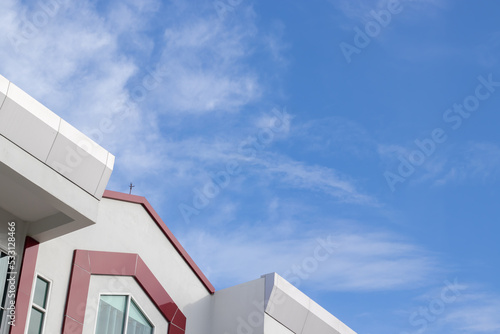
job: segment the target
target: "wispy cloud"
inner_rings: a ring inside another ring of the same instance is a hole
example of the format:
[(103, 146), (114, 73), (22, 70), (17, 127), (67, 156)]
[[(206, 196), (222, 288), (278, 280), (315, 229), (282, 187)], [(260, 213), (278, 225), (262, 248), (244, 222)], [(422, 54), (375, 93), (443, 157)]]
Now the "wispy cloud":
[(257, 163), (264, 167), (264, 173), (268, 175), (272, 180), (279, 181), (288, 186), (313, 191), (318, 191), (329, 195), (339, 201), (349, 203), (356, 203), (366, 205), (377, 206), (378, 204), (376, 199), (364, 193), (356, 186), (356, 182), (346, 175), (344, 175), (333, 169), (323, 166), (315, 165), (311, 165), (276, 154), (269, 153), (265, 155), (265, 158), (257, 160)]
[[(427, 159), (423, 165), (415, 167), (415, 177), (409, 181), (409, 184), (417, 185), (420, 184), (430, 184), (436, 186), (442, 186), (452, 184), (463, 184), (468, 182), (483, 183), (497, 179), (500, 174), (500, 148), (495, 144), (488, 142), (477, 142), (472, 141), (464, 143), (457, 144), (444, 148)], [(379, 144), (377, 150), (381, 159), (389, 168), (389, 170), (397, 170), (398, 166), (401, 162), (398, 158), (401, 157), (407, 158), (416, 146), (405, 147), (398, 145), (391, 145)]]
[(430, 289), (426, 293), (415, 298), (416, 305), (410, 310), (403, 312), (399, 312), (407, 321), (405, 326), (407, 330), (400, 333), (412, 332), (423, 332), (431, 334), (447, 333), (488, 334), (498, 333), (500, 329), (500, 319), (498, 315), (500, 311), (500, 297), (497, 293), (488, 291), (488, 289), (479, 285), (462, 282), (457, 278), (443, 281), (438, 287)]
[(455, 331), (461, 333), (496, 333), (500, 332), (500, 317), (498, 316), (500, 313), (500, 296), (494, 294), (486, 293), (480, 290), (474, 290), (476, 291), (471, 291), (463, 296), (461, 305), (459, 305), (448, 314), (444, 319), (446, 323), (454, 327)]
[[(346, 17), (353, 20), (364, 22), (368, 20), (373, 20), (373, 18), (370, 14), (370, 11), (375, 10), (375, 11), (386, 8), (390, 2), (390, 0), (380, 0), (376, 1), (360, 0), (340, 0), (342, 1), (331, 0), (330, 2)], [(407, 12), (410, 12), (427, 15), (431, 15), (435, 14), (436, 10), (444, 8), (447, 6), (447, 0), (401, 0), (397, 2), (398, 7), (408, 8)], [(411, 17), (413, 15), (406, 15), (407, 17)]]
[(216, 284), (220, 286), (226, 286), (256, 278), (265, 273), (274, 271), (286, 276), (293, 274), (293, 269), (301, 266), (306, 258), (312, 258), (319, 239), (330, 237), (336, 245), (335, 250), (328, 259), (320, 263), (313, 273), (309, 272), (303, 282), (308, 288), (320, 291), (367, 291), (413, 289), (429, 282), (439, 269), (435, 257), (418, 246), (390, 233), (349, 232), (333, 229), (329, 231), (310, 231), (306, 233), (295, 231), (293, 235), (283, 239), (270, 237), (276, 230), (280, 230), (280, 221), (264, 226), (243, 226), (230, 233), (220, 234), (197, 230), (191, 230), (184, 237), (182, 241)]
[(476, 182), (486, 182), (487, 180), (496, 179), (500, 174), (500, 148), (494, 144), (485, 142), (468, 142), (465, 146), (458, 150), (457, 154), (451, 157), (444, 168), (442, 173), (435, 182), (436, 185), (444, 185), (450, 183), (463, 183), (469, 180)]
[(338, 157), (348, 155), (357, 158), (364, 158), (374, 155), (377, 148), (377, 144), (370, 134), (362, 125), (355, 121), (343, 117), (335, 116), (331, 116), (326, 118), (311, 120), (297, 127), (295, 135), (300, 136), (300, 141), (304, 142), (307, 150), (311, 150), (323, 155), (327, 154)]
[(500, 31), (496, 31), (488, 35), (482, 43), (478, 46), (476, 50), (477, 58), (479, 59), (479, 63), (484, 66), (490, 68), (494, 68), (498, 63), (498, 55), (500, 51)]

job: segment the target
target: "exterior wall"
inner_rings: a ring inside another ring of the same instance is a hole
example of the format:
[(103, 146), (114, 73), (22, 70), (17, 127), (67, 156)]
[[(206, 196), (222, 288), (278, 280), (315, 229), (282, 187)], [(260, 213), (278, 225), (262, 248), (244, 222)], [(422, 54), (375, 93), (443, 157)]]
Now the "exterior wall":
[(16, 223), (15, 237), (16, 241), (16, 245), (15, 250), (17, 254), (18, 260), (16, 264), (19, 266), (22, 258), (24, 243), (26, 236), (27, 224), (23, 221), (14, 215), (0, 208), (0, 247), (3, 251), (7, 251), (8, 247), (8, 222), (12, 221)]
[[(13, 221), (16, 223), (15, 228), (15, 241), (16, 263), (14, 272), (16, 272), (16, 277), (15, 286), (18, 287), (19, 281), (19, 275), (22, 262), (23, 255), (23, 251), (26, 235), (27, 224), (14, 215), (0, 208), (0, 248), (3, 252), (8, 253), (9, 249), (8, 240), (8, 223)], [(6, 324), (6, 320), (7, 312), (4, 312), (2, 322), (2, 329), (0, 330), (0, 334), (7, 334), (9, 329)], [(8, 297), (6, 305), (9, 305), (10, 299)]]
[(211, 333), (218, 334), (230, 334), (239, 333), (264, 334), (264, 287), (265, 281), (263, 277), (243, 284), (217, 291), (214, 295), (214, 303), (212, 313), (212, 329)]
[(160, 282), (187, 318), (186, 333), (204, 333), (209, 323), (210, 294), (162, 232), (143, 207), (139, 204), (130, 203), (109, 199), (103, 199), (100, 204), (97, 221), (95, 225), (40, 244), (38, 261), (35, 271), (53, 282), (49, 305), (47, 312), (46, 328), (51, 329), (46, 332), (59, 332), (61, 330), (74, 249), (117, 252), (138, 254)]

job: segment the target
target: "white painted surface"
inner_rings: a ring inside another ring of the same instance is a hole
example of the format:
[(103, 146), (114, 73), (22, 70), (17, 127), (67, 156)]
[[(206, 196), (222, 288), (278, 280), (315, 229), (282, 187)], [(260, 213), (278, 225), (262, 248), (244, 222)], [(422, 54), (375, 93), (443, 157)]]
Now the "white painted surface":
[(264, 279), (260, 278), (249, 282), (225, 289), (217, 291), (214, 295), (214, 301), (212, 313), (212, 333), (216, 334), (237, 333), (243, 333), (262, 334), (264, 329)]
[(4, 190), (0, 192), (0, 206), (15, 214), (24, 221), (35, 221), (55, 214), (59, 211), (42, 200), (43, 199), (33, 194), (31, 191), (15, 182), (11, 177), (0, 172), (0, 189)]

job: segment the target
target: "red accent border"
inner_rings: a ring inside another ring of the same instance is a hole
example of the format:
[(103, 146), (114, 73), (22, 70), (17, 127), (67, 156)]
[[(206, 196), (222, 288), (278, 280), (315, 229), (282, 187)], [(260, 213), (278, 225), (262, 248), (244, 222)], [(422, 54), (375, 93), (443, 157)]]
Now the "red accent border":
[(68, 291), (64, 317), (62, 334), (81, 334), (83, 330), (83, 325), (85, 318), (85, 314), (91, 275), (132, 276), (142, 288), (165, 318), (169, 323), (168, 333), (177, 333), (181, 334), (185, 333), (186, 321), (186, 317), (174, 302), (158, 280), (143, 261), (140, 256), (136, 254), (79, 250), (75, 250), (73, 259), (71, 276)]
[(132, 203), (141, 204), (153, 219), (158, 226), (163, 232), (164, 234), (183, 258), (211, 294), (214, 294), (215, 290), (214, 286), (210, 282), (179, 242), (148, 201), (145, 197), (127, 194), (108, 190), (105, 190), (103, 197)]
[(27, 325), (27, 320), (30, 308), (30, 300), (33, 284), (39, 247), (39, 242), (28, 236), (25, 240), (23, 257), (16, 295), (16, 317), (15, 326), (11, 326), (10, 330), (10, 334), (24, 334)]

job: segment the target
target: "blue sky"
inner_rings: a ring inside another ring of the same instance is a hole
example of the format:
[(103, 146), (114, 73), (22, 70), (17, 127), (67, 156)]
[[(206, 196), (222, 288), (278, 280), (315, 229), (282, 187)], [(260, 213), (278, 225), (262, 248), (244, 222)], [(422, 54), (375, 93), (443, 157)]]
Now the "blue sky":
[(71, 1), (63, 0), (22, 1), (3, 0), (0, 15), (0, 72), (117, 156), (115, 170), (107, 189), (126, 192), (132, 180), (135, 194), (147, 197), (218, 290), (276, 271), (284, 276), (358, 333), (500, 333), (500, 249), (499, 245), (500, 109), (500, 4), (495, 1), (436, 0), (390, 1), (345, 0), (281, 1), (222, 0), (218, 1)]

